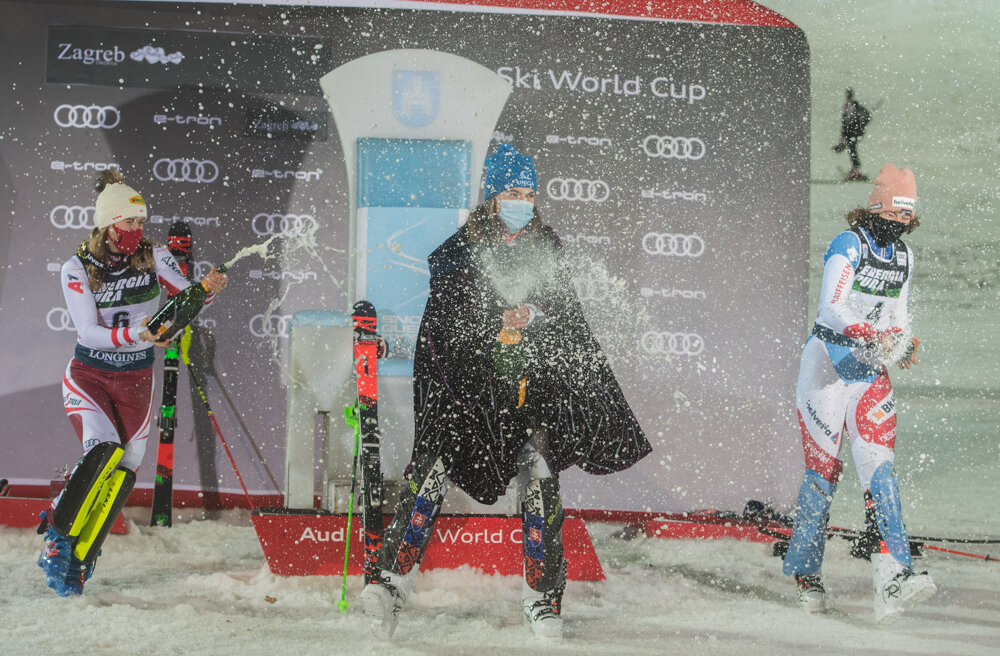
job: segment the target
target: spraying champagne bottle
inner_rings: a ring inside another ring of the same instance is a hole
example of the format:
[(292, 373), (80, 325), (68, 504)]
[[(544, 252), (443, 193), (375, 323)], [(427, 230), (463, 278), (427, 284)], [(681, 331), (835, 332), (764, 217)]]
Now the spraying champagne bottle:
[[(170, 298), (153, 316), (146, 327), (160, 342), (172, 339), (190, 323), (195, 319), (204, 306), (205, 300), (210, 293), (203, 281), (198, 284), (194, 284)], [(225, 273), (228, 267), (224, 264), (218, 267), (218, 273)]]

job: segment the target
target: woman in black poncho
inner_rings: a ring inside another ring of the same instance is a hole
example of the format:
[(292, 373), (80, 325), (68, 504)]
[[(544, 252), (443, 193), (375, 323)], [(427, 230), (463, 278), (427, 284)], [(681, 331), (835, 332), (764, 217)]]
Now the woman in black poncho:
[(648, 443), (586, 321), (562, 255), (558, 237), (542, 220), (534, 202), (537, 180), (532, 159), (503, 144), (486, 160), (485, 203), (475, 209), (466, 223), (429, 256), (430, 291), (419, 334), (414, 365), (415, 443), (405, 487), (385, 537), (379, 560), (380, 580), (367, 586), (362, 594), (366, 613), (373, 616), (373, 632), (384, 637), (392, 636), (449, 484), (454, 483), (479, 502), (493, 504), (516, 476), (522, 509), (525, 580), (522, 597), (525, 617), (536, 635), (562, 637), (561, 599), (566, 573), (561, 534), (563, 516), (557, 473), (575, 465), (594, 475), (625, 470), (651, 451)]

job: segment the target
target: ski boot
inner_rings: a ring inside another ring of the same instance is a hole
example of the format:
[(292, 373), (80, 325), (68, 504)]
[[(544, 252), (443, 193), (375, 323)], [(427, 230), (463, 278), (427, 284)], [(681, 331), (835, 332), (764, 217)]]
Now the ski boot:
[(67, 581), (71, 567), (73, 545), (70, 539), (56, 532), (53, 527), (49, 527), (45, 533), (45, 543), (37, 564), (44, 570), (46, 577), (46, 585), (56, 591), (58, 595), (64, 597), (79, 594), (72, 585), (67, 585)]
[(873, 566), (874, 610), (876, 623), (884, 627), (896, 621), (905, 610), (928, 599), (936, 593), (937, 589), (932, 579), (927, 572), (915, 573), (912, 569), (901, 564), (889, 554), (880, 553), (870, 555)]
[(561, 602), (566, 583), (565, 573), (566, 569), (566, 563), (564, 559), (561, 579), (554, 589), (544, 592), (540, 592), (533, 589), (525, 581), (522, 586), (522, 604), (524, 623), (529, 626), (533, 634), (538, 637), (553, 640), (561, 640), (563, 636), (563, 621), (561, 617)]
[(810, 613), (824, 612), (827, 610), (825, 589), (822, 583), (820, 573), (803, 575), (795, 574), (795, 578), (797, 585), (797, 590), (796, 597), (800, 608)]
[(852, 168), (848, 173), (846, 179), (848, 181), (864, 182), (869, 180), (868, 176), (865, 175), (856, 169)]
[[(84, 585), (92, 577), (97, 558), (89, 562), (83, 562), (76, 558), (75, 554), (72, 555), (64, 587), (66, 594), (61, 596), (76, 596), (82, 594)], [(99, 550), (98, 557), (102, 554)]]
[(369, 584), (365, 587), (360, 596), (365, 614), (372, 618), (371, 630), (374, 635), (382, 639), (391, 639), (397, 627), (400, 612), (412, 588), (412, 577), (416, 569), (404, 576), (383, 570), (379, 576), (379, 580)]

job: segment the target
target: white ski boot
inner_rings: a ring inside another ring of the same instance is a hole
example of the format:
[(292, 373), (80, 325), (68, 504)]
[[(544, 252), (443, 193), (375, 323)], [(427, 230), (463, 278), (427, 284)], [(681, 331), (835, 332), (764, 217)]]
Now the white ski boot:
[(878, 553), (872, 555), (874, 594), (874, 610), (876, 623), (885, 626), (895, 622), (905, 610), (933, 596), (938, 589), (927, 572), (916, 573), (899, 562), (889, 554)]
[(800, 608), (810, 613), (824, 612), (827, 610), (825, 589), (822, 583), (820, 573), (801, 575), (796, 574), (795, 578), (797, 585), (797, 590), (796, 597)]
[(371, 629), (373, 635), (382, 639), (392, 638), (397, 626), (400, 612), (412, 588), (412, 577), (416, 570), (415, 569), (405, 576), (383, 571), (378, 581), (368, 584), (361, 593), (360, 598), (363, 604), (364, 613), (372, 618)]
[(561, 640), (563, 636), (563, 621), (561, 617), (561, 607), (562, 589), (543, 593), (533, 590), (525, 582), (522, 592), (522, 603), (524, 623), (529, 626), (535, 636), (551, 640)]

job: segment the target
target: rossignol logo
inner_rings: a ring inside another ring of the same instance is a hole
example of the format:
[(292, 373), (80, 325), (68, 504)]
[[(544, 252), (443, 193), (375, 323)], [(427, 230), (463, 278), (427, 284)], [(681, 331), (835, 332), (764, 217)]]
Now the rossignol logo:
[(581, 136), (569, 136), (547, 135), (545, 139), (545, 143), (554, 145), (563, 144), (574, 146), (581, 146), (612, 147), (612, 142), (609, 138), (603, 137)]
[(606, 75), (597, 75), (579, 70), (557, 70), (550, 69), (542, 71), (536, 68), (523, 68), (519, 66), (505, 66), (497, 68), (497, 74), (518, 89), (540, 90), (546, 88), (567, 92), (608, 94), (626, 96), (639, 96), (647, 92), (657, 98), (677, 100), (692, 104), (704, 100), (707, 96), (707, 88), (699, 84), (678, 82), (662, 76), (653, 77), (647, 84), (641, 76), (623, 76), (617, 73)]
[(173, 53), (167, 54), (163, 47), (155, 47), (149, 45), (132, 52), (129, 56), (133, 61), (165, 65), (174, 64), (178, 64), (184, 59), (184, 55), (179, 51)]
[(312, 271), (304, 271), (300, 272), (294, 271), (266, 271), (258, 269), (249, 270), (249, 277), (252, 279), (263, 280), (261, 279), (284, 281), (301, 282), (307, 280), (318, 280), (317, 274)]
[(164, 114), (155, 114), (153, 117), (153, 123), (160, 125), (192, 125), (203, 126), (212, 128), (218, 126), (222, 126), (223, 121), (220, 117), (200, 116), (202, 115), (194, 116), (170, 115)]
[(275, 169), (271, 170), (255, 169), (251, 169), (251, 177), (255, 179), (273, 179), (277, 180), (292, 179), (303, 181), (308, 181), (319, 180), (322, 174), (322, 170), (305, 171), (295, 170), (281, 170)]
[(168, 216), (158, 215), (150, 215), (150, 222), (157, 224), (189, 223), (200, 226), (220, 226), (220, 221), (219, 217), (203, 217), (181, 216), (178, 215)]
[(671, 190), (666, 190), (644, 189), (641, 193), (642, 198), (650, 199), (677, 200), (692, 202), (707, 202), (707, 195), (702, 192), (695, 192)]
[(112, 169), (119, 168), (118, 163), (108, 162), (83, 162), (75, 161), (71, 162), (57, 161), (52, 161), (49, 168), (54, 171), (64, 172), (68, 171), (81, 172), (101, 172)]
[(675, 288), (658, 288), (642, 287), (639, 294), (643, 297), (658, 297), (666, 299), (702, 300), (706, 300), (706, 292), (699, 290), (686, 290)]
[(562, 243), (570, 245), (592, 245), (601, 246), (605, 245), (610, 246), (611, 242), (610, 237), (606, 236), (588, 235), (561, 235), (559, 238)]
[(57, 107), (53, 115), (54, 121), (59, 127), (68, 128), (112, 129), (120, 123), (121, 115), (118, 109), (112, 106), (84, 105), (78, 105), (62, 104)]
[(116, 44), (113, 48), (79, 48), (72, 43), (59, 43), (57, 60), (74, 61), (87, 65), (116, 65), (125, 61), (126, 55)]

